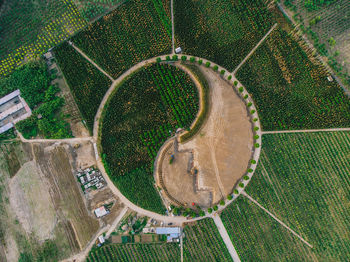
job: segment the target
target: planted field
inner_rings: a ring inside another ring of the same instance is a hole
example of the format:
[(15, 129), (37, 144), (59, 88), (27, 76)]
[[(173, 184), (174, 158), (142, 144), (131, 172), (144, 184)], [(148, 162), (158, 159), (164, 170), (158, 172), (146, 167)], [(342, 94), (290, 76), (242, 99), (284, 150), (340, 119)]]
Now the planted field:
[(194, 119), (198, 110), (198, 95), (195, 85), (185, 73), (178, 68), (168, 65), (153, 64), (145, 67), (126, 80), (120, 85), (114, 95), (108, 102), (102, 117), (101, 137), (102, 155), (107, 172), (123, 194), (133, 202), (141, 207), (162, 213), (164, 208), (158, 193), (154, 187), (153, 164), (158, 151), (168, 137), (173, 136), (177, 128), (182, 127), (186, 128), (190, 126)]
[(164, 262), (168, 262), (179, 261), (180, 257), (180, 249), (177, 244), (171, 244), (113, 244), (104, 246), (101, 248), (91, 251), (87, 259), (87, 262), (99, 262), (97, 261), (110, 262), (118, 261), (123, 262), (130, 262), (134, 261), (137, 262), (142, 261), (157, 262), (155, 261)]
[(323, 66), (313, 63), (314, 60), (310, 60), (304, 51), (293, 38), (284, 31), (280, 29), (276, 29), (239, 70), (237, 74), (237, 77), (252, 95), (259, 112), (261, 122), (264, 130), (302, 129), (341, 127), (346, 127), (350, 126), (350, 101), (336, 81), (330, 82), (327, 79), (328, 74)]
[[(245, 199), (238, 201), (238, 209), (235, 204), (223, 212), (222, 218), (232, 237), (234, 244), (239, 246), (238, 251), (253, 260), (261, 255), (264, 249), (266, 258), (275, 254), (279, 249), (280, 254), (290, 254), (289, 261), (306, 261), (305, 256), (320, 261), (346, 261), (350, 252), (349, 230), (350, 226), (350, 212), (349, 203), (350, 193), (349, 175), (350, 167), (348, 159), (350, 154), (350, 132), (328, 132), (326, 133), (314, 133), (292, 134), (264, 135), (262, 144), (264, 145), (257, 170), (247, 188), (246, 192), (300, 235), (314, 247), (310, 249), (298, 239), (291, 238), (292, 244), (287, 242), (287, 231), (283, 228), (265, 231), (265, 226), (256, 224), (259, 221), (267, 221), (270, 217), (261, 210), (257, 211), (258, 206), (250, 207), (251, 211), (248, 211), (248, 207), (253, 205)], [(265, 247), (252, 252), (254, 243), (261, 243)], [(242, 239), (246, 235), (247, 241), (244, 245), (237, 238)], [(243, 230), (238, 235), (234, 234), (238, 230)], [(278, 243), (284, 243), (288, 250)], [(242, 223), (246, 223), (246, 227), (242, 227)], [(294, 252), (293, 248), (300, 250)], [(259, 226), (264, 230), (258, 230)]]
[(105, 13), (114, 8), (124, 0), (71, 0), (76, 4), (77, 8), (84, 18), (88, 21), (92, 20), (97, 17), (104, 14)]
[(91, 133), (93, 129), (94, 118), (105, 93), (111, 85), (111, 80), (97, 69), (83, 57), (78, 53), (66, 42), (65, 42), (55, 48), (55, 56), (58, 63), (70, 88), (81, 113), (85, 120), (88, 127)]
[(19, 65), (42, 54), (52, 47), (86, 26), (86, 22), (80, 15), (74, 4), (69, 0), (42, 0), (32, 1), (12, 0), (10, 1), (5, 1), (2, 7), (0, 15), (0, 37), (1, 41), (0, 50), (0, 76), (6, 75)]
[(184, 241), (184, 261), (233, 261), (229, 253), (225, 244), (222, 239), (214, 222), (212, 218), (208, 218), (191, 224), (186, 225), (184, 229), (185, 238)]
[(167, 28), (170, 23), (167, 18), (163, 9), (151, 1), (137, 0), (132, 0), (125, 3), (109, 14), (103, 17), (91, 25), (85, 30), (72, 37), (72, 41), (88, 55), (93, 60), (114, 77), (116, 78), (129, 68), (145, 59), (170, 52), (171, 48), (171, 32), (167, 32)]
[(268, 31), (273, 25), (271, 15), (268, 11), (264, 2), (260, 0), (218, 1), (204, 0), (197, 1), (190, 0), (182, 0), (178, 1), (174, 1), (174, 11), (175, 29), (176, 45), (181, 47), (185, 53), (209, 59), (231, 71), (235, 68)]

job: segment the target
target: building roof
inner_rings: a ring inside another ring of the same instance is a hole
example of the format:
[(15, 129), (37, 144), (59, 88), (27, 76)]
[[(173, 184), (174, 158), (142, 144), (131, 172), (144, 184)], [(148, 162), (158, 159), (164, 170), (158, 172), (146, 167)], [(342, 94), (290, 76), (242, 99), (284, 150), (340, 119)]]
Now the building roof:
[(179, 227), (157, 227), (156, 230), (156, 234), (175, 234), (177, 235), (181, 233), (181, 228)]
[(5, 132), (10, 129), (14, 126), (13, 123), (9, 123), (1, 127), (0, 128), (0, 134), (4, 132)]
[(9, 94), (5, 96), (0, 99), (0, 105), (1, 105), (7, 102), (15, 97), (20, 95), (20, 90), (18, 89)]
[(102, 206), (94, 210), (95, 214), (97, 217), (101, 217), (108, 214), (108, 213), (104, 206)]
[(103, 236), (104, 235), (102, 235), (98, 237), (98, 239), (101, 244), (105, 242), (105, 240)]

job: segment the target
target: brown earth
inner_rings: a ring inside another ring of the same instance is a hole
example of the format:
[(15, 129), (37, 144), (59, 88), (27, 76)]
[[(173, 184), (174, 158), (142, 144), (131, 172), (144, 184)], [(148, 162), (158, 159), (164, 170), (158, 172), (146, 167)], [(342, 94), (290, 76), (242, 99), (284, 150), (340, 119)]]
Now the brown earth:
[[(166, 154), (162, 163), (162, 174), (165, 186), (171, 196), (180, 201), (188, 203), (194, 202), (201, 205), (206, 206), (217, 202), (231, 192), (234, 186), (245, 173), (248, 167), (248, 164), (253, 152), (253, 137), (252, 126), (248, 112), (244, 102), (240, 98), (230, 85), (211, 69), (200, 67), (208, 81), (210, 89), (210, 110), (207, 120), (198, 134), (190, 141), (183, 144), (179, 144), (179, 152), (175, 154), (174, 162), (169, 165), (169, 152)], [(187, 153), (180, 153), (183, 151), (191, 151), (193, 154), (193, 167), (198, 170), (197, 178), (195, 178), (187, 172), (191, 154)], [(170, 153), (175, 151), (172, 147)]]

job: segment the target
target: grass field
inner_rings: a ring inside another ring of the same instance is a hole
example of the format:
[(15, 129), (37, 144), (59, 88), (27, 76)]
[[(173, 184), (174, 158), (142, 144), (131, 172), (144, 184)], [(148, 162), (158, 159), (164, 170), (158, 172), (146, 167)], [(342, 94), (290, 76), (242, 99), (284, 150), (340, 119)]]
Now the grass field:
[(110, 79), (102, 73), (83, 57), (78, 53), (66, 42), (65, 42), (54, 49), (55, 57), (65, 77), (81, 113), (85, 120), (91, 134), (93, 130), (94, 118), (105, 93), (111, 85)]
[(180, 0), (174, 2), (174, 12), (175, 28), (176, 46), (180, 46), (185, 53), (209, 59), (231, 71), (235, 68), (273, 25), (272, 17), (262, 0), (257, 0), (222, 1), (202, 0), (197, 1), (191, 0)]
[(206, 218), (208, 219), (201, 220), (192, 224), (189, 224), (184, 227), (184, 232), (185, 236), (184, 243), (184, 261), (233, 261), (224, 243), (214, 222), (212, 218)]
[(73, 37), (72, 41), (87, 54), (87, 55), (115, 78), (132, 66), (141, 61), (152, 57), (171, 52), (171, 32), (166, 31), (170, 23), (163, 9), (157, 9), (152, 1), (138, 0), (131, 0), (123, 4), (114, 11), (98, 20), (87, 28)]
[(71, 0), (74, 2), (82, 16), (88, 21), (90, 21), (99, 16), (104, 14), (109, 11), (108, 10), (112, 9), (125, 0)]
[(336, 81), (330, 82), (327, 79), (328, 74), (325, 68), (312, 62), (308, 57), (304, 51), (293, 38), (281, 29), (276, 29), (269, 37), (255, 52), (240, 69), (236, 76), (252, 95), (258, 110), (263, 129), (268, 130), (301, 129), (340, 127), (350, 127), (350, 101)]
[[(350, 168), (348, 160), (350, 153), (350, 132), (328, 132), (326, 133), (316, 133), (264, 135), (262, 144), (264, 145), (260, 158), (259, 164), (252, 180), (245, 191), (300, 235), (314, 247), (310, 250), (299, 240), (288, 237), (285, 229), (281, 227), (268, 231), (271, 233), (252, 228), (259, 227), (256, 221), (265, 221), (269, 219), (266, 213), (259, 211), (244, 199), (238, 201), (239, 211), (235, 204), (223, 212), (223, 219), (230, 232), (236, 231), (235, 223), (239, 223), (240, 227), (246, 222), (245, 227), (239, 235), (247, 235), (247, 242), (237, 251), (246, 254), (253, 259), (260, 256), (263, 249), (266, 253), (265, 257), (278, 255), (277, 251), (288, 254), (284, 246), (297, 251), (291, 251), (288, 261), (305, 261), (305, 256), (321, 261), (346, 261), (350, 252), (349, 228), (350, 224), (350, 208), (349, 204), (350, 192), (349, 174)], [(253, 252), (247, 250), (247, 246), (251, 246), (262, 240), (261, 246), (268, 246)], [(234, 240), (239, 236), (231, 233), (234, 245), (241, 245), (240, 241)], [(285, 239), (280, 246), (278, 238), (289, 239), (290, 244)]]
[(101, 135), (101, 153), (105, 163), (105, 168), (122, 193), (137, 205), (161, 213), (165, 211), (160, 198), (154, 186), (153, 169), (154, 160), (160, 148), (168, 137), (172, 136), (178, 127), (188, 128), (194, 119), (198, 110), (199, 97), (195, 85), (185, 73), (176, 67), (168, 65), (154, 64), (143, 68), (122, 83), (107, 103), (102, 118)]
[(141, 261), (154, 262), (168, 262), (178, 261), (180, 258), (180, 249), (177, 244), (111, 244), (95, 250), (91, 251), (87, 259), (87, 262), (96, 262), (100, 261), (107, 262), (112, 262), (116, 261), (125, 262), (137, 262)]
[(73, 34), (80, 30), (87, 25), (86, 21), (81, 17), (75, 5), (69, 0), (35, 0), (31, 1), (13, 0), (6, 0), (2, 6), (0, 14), (0, 38), (1, 42), (0, 49), (0, 77), (10, 73), (16, 67), (22, 64), (26, 61), (44, 53), (49, 49)]

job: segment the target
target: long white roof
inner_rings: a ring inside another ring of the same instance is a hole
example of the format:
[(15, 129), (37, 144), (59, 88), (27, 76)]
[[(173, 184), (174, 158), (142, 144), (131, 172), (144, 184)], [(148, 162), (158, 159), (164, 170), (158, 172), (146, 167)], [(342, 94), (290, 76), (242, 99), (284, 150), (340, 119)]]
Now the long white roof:
[(15, 97), (20, 95), (20, 90), (18, 89), (9, 94), (5, 96), (0, 99), (0, 105), (1, 105), (7, 102)]

